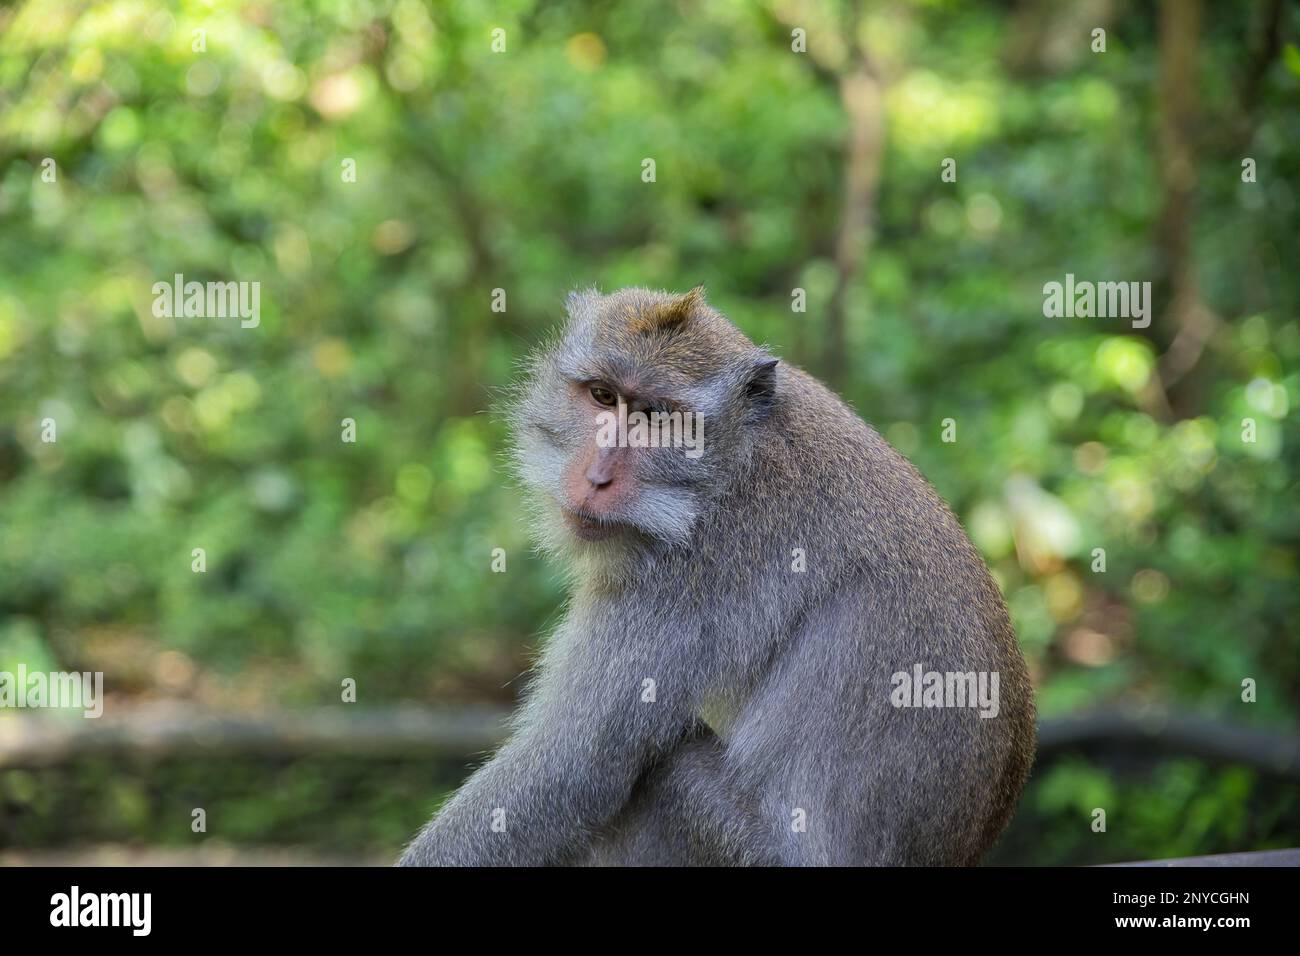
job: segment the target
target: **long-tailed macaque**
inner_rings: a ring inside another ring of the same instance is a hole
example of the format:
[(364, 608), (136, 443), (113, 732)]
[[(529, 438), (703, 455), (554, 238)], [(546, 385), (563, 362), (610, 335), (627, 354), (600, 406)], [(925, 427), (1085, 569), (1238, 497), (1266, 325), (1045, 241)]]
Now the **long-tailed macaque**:
[[(537, 356), (511, 407), (518, 472), (535, 500), (540, 541), (567, 565), (574, 585), (566, 616), (546, 643), (533, 683), (507, 742), (440, 810), (401, 857), (406, 865), (615, 864), (707, 865), (976, 864), (1012, 816), (1035, 745), (1032, 687), (998, 588), (949, 509), (919, 473), (821, 383), (751, 343), (695, 290), (679, 295), (632, 288), (605, 295), (592, 291), (571, 294), (563, 333)], [(691, 413), (682, 441), (647, 442), (631, 423), (651, 418), (666, 434)]]

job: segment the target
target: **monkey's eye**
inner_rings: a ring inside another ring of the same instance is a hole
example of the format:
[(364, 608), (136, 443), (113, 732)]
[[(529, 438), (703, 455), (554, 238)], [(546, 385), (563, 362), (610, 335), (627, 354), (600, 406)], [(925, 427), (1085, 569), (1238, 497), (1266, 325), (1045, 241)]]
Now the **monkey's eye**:
[(608, 407), (616, 406), (618, 399), (617, 394), (609, 389), (599, 385), (594, 385), (590, 387), (590, 393), (593, 399), (600, 405)]

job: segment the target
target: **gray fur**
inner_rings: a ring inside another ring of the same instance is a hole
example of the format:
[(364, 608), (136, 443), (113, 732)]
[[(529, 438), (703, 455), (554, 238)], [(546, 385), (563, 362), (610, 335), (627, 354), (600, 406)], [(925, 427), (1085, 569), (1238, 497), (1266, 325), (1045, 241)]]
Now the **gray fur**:
[[(566, 332), (536, 358), (515, 404), (517, 470), (536, 500), (541, 542), (565, 561), (575, 583), (568, 613), (548, 641), (510, 740), (450, 800), (404, 852), (403, 865), (606, 864), (974, 864), (988, 850), (1008, 821), (1029, 770), (1034, 742), (1033, 692), (1000, 593), (951, 512), (917, 471), (819, 382), (795, 367), (779, 364), (767, 402), (760, 384), (771, 358), (700, 299), (683, 326), (646, 334), (643, 320), (675, 299), (666, 293), (629, 289), (606, 296), (590, 291), (571, 295)], [(639, 460), (642, 493), (624, 516), (628, 529), (604, 541), (580, 541), (560, 521), (557, 496), (566, 461), (590, 440), (567, 409), (566, 382), (618, 376), (648, 390), (708, 404), (705, 454), (691, 462), (674, 449), (647, 450)], [(998, 671), (1001, 713), (987, 720), (970, 708), (898, 709), (891, 702), (891, 676), (916, 664), (928, 671)], [(791, 570), (794, 548), (806, 551), (806, 573)], [(646, 678), (655, 681), (656, 701), (641, 700)], [(491, 828), (495, 808), (504, 809), (504, 831)], [(798, 809), (807, 817), (804, 833), (791, 826)]]

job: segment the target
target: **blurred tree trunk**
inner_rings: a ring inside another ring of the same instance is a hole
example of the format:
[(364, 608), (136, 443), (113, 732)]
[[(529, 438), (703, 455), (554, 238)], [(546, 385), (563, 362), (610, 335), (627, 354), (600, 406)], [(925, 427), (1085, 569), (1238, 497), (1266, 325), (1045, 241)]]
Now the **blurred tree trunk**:
[(798, 27), (808, 32), (807, 60), (820, 80), (834, 88), (849, 124), (845, 147), (839, 222), (831, 253), (835, 270), (835, 281), (826, 312), (818, 373), (832, 386), (842, 386), (847, 362), (848, 338), (847, 329), (850, 292), (870, 250), (885, 140), (884, 73), (872, 56), (863, 33), (863, 4), (857, 1), (838, 8), (829, 4), (797, 4), (787, 0), (776, 0), (767, 11), (785, 32)]
[(1247, 149), (1253, 136), (1258, 113), (1257, 106), (1267, 74), (1281, 51), (1283, 43), (1283, 0), (1271, 0), (1260, 16), (1260, 24), (1253, 52), (1239, 86), (1239, 113), (1234, 123), (1228, 124), (1232, 130), (1235, 149)]
[(840, 99), (850, 125), (845, 163), (841, 220), (835, 246), (836, 281), (826, 314), (826, 334), (822, 363), (825, 379), (834, 386), (842, 385), (847, 348), (847, 312), (849, 291), (869, 251), (883, 154), (885, 133), (883, 88), (864, 52), (855, 54), (853, 67), (839, 79)]
[(1159, 34), (1158, 153), (1163, 190), (1162, 210), (1156, 233), (1157, 278), (1153, 286), (1155, 303), (1166, 303), (1146, 333), (1163, 350), (1158, 369), (1171, 412), (1176, 418), (1194, 414), (1197, 403), (1193, 380), (1185, 377), (1200, 357), (1215, 321), (1201, 298), (1196, 278), (1193, 243), (1196, 172), (1196, 141), (1199, 98), (1197, 75), (1201, 13), (1200, 0), (1164, 0), (1160, 9)]

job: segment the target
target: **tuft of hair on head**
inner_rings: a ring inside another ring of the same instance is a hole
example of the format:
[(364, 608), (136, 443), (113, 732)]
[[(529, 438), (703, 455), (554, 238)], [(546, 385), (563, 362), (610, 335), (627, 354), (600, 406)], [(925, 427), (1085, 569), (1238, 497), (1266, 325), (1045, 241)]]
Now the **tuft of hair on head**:
[(642, 310), (630, 324), (630, 330), (634, 333), (647, 333), (677, 330), (690, 320), (697, 310), (704, 305), (704, 285), (700, 283), (685, 293), (669, 297)]

